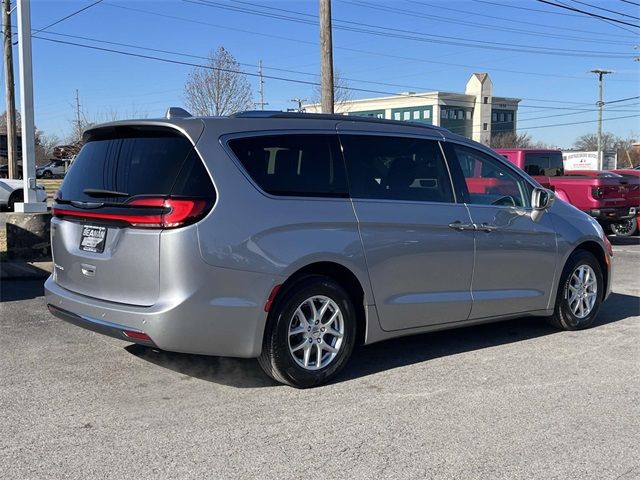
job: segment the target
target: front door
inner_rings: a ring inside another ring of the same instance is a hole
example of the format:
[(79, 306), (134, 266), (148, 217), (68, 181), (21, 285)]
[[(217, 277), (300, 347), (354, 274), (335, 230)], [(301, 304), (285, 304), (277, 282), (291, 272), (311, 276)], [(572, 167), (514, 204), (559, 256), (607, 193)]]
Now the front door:
[(471, 310), (471, 280), (474, 256), (474, 231), (465, 205), (456, 203), (450, 178), (437, 140), (406, 136), (367, 135), (363, 132), (339, 131), (345, 157), (354, 209), (357, 217), (376, 305), (383, 329), (391, 331), (466, 320)]
[(475, 237), (476, 257), (472, 284), (473, 304), (470, 319), (484, 318), (546, 309), (549, 302), (556, 266), (556, 238), (550, 215), (544, 216), (538, 224), (530, 219), (530, 199), (532, 187), (515, 169), (476, 149), (452, 143), (446, 145), (447, 158), (455, 178), (464, 177), (464, 182), (456, 182), (461, 196), (467, 204), (472, 220), (476, 227)]

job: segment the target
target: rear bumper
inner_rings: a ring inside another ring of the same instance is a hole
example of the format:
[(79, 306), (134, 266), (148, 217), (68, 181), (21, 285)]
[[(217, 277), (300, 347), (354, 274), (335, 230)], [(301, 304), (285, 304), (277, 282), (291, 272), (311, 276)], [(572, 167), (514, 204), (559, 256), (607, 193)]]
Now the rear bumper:
[[(50, 311), (59, 318), (80, 327), (126, 341), (159, 348), (168, 351), (198, 354), (250, 358), (260, 355), (267, 314), (263, 308), (274, 285), (281, 282), (278, 278), (268, 275), (225, 269), (219, 271), (207, 282), (201, 282), (198, 288), (180, 296), (167, 293), (159, 297), (163, 299), (149, 308), (105, 301), (72, 292), (58, 285), (51, 275), (45, 283), (45, 299)], [(126, 331), (146, 334), (151, 340), (147, 341), (126, 335)], [(249, 297), (238, 297), (238, 291), (251, 292)]]
[(587, 213), (598, 221), (599, 223), (604, 224), (618, 223), (633, 218), (637, 213), (637, 207), (627, 207), (596, 208), (589, 210)]
[[(151, 347), (157, 347), (153, 341), (139, 338), (144, 332), (126, 326), (105, 321), (86, 316), (76, 314), (66, 310), (58, 308), (50, 304), (47, 304), (49, 311), (55, 316), (67, 322), (80, 327), (105, 335), (122, 340), (129, 341), (134, 343)], [(133, 334), (138, 334), (138, 336), (133, 336)]]

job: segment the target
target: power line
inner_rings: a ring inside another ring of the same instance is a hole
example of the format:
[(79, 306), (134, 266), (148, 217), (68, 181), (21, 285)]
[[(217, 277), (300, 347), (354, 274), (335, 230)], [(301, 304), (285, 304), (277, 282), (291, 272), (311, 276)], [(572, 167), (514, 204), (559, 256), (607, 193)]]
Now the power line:
[(509, 32), (525, 34), (529, 36), (534, 36), (567, 40), (573, 40), (582, 42), (602, 44), (607, 43), (615, 45), (629, 45), (631, 42), (622, 42), (618, 40), (610, 40), (610, 41), (599, 39), (579, 37), (568, 35), (562, 35), (530, 30), (526, 30), (515, 28), (461, 20), (409, 10), (402, 9), (395, 7), (390, 7), (378, 4), (373, 4), (362, 1), (355, 0), (339, 0), (343, 3), (357, 6), (380, 11), (394, 13), (405, 16), (432, 19), (436, 21), (474, 27), (489, 30), (495, 32), (498, 28), (500, 32)]
[[(334, 46), (334, 49), (351, 52), (355, 53), (422, 63), (477, 69), (491, 70), (496, 71), (524, 75), (530, 75), (543, 77), (585, 80), (588, 78), (572, 75), (564, 75), (557, 73), (551, 74), (547, 74), (535, 71), (526, 71), (506, 69), (498, 67), (490, 67), (479, 65), (473, 65), (439, 61), (413, 57), (403, 56), (375, 51), (371, 51), (347, 47)], [(148, 10), (121, 5), (107, 3), (103, 4), (112, 7), (173, 20), (177, 20), (189, 23), (206, 26), (214, 28), (240, 32), (246, 34), (311, 45), (317, 48), (317, 43), (296, 38), (288, 37), (223, 25), (215, 24), (180, 16), (164, 14)], [(614, 79), (617, 82), (635, 82), (635, 80)]]
[(608, 105), (609, 104), (622, 102), (636, 99), (640, 99), (640, 96), (633, 96), (635, 97), (630, 97), (622, 99), (615, 100), (613, 101), (603, 102), (604, 105)]
[[(33, 38), (85, 48), (165, 62), (242, 74), (247, 76), (260, 77), (260, 75), (249, 72), (221, 69), (209, 65), (179, 61), (150, 55), (145, 55), (108, 48), (103, 48), (80, 43), (57, 40), (40, 36), (34, 36)], [(93, 38), (49, 32), (44, 34), (74, 38), (78, 38), (94, 42), (127, 47), (141, 50), (206, 60), (207, 57), (188, 54), (172, 51), (151, 48), (118, 42), (94, 39)], [(545, 105), (523, 105), (518, 108), (539, 108), (545, 110), (591, 111), (586, 108), (549, 106)], [(320, 84), (316, 81), (308, 81), (269, 75), (262, 75), (263, 78), (316, 86)], [(410, 96), (392, 92), (352, 87), (342, 87), (347, 90), (391, 96)], [(406, 85), (402, 85), (351, 78), (345, 78), (346, 81), (376, 84), (388, 86), (408, 87)], [(411, 97), (432, 100), (438, 98), (438, 93), (412, 94)], [(457, 103), (475, 104), (475, 100), (454, 99)], [(268, 67), (263, 68), (268, 69), (311, 75), (305, 72), (297, 72), (285, 69), (276, 69)], [(560, 102), (556, 100), (527, 99), (537, 101), (563, 103), (575, 103), (573, 102)], [(254, 64), (240, 63), (241, 65), (254, 67)], [(421, 87), (427, 90), (438, 90)], [(447, 92), (440, 92), (446, 95)]]
[[(334, 29), (369, 35), (413, 41), (466, 47), (473, 48), (561, 56), (590, 57), (632, 58), (634, 54), (619, 52), (609, 52), (551, 48), (509, 43), (507, 47), (504, 42), (474, 41), (463, 38), (431, 34), (392, 28), (386, 26), (367, 24), (360, 22), (334, 19)], [(288, 16), (283, 14), (258, 11), (245, 7), (239, 7), (203, 0), (183, 0), (184, 2), (241, 13), (316, 26), (317, 22), (317, 16), (309, 14), (273, 7), (254, 4), (237, 0), (231, 0), (239, 3), (253, 5), (263, 9), (288, 12), (296, 15), (313, 18), (313, 20)]]
[[(580, 17), (581, 15), (555, 11), (535, 9), (524, 7), (512, 5), (504, 4), (497, 3), (485, 0), (471, 0), (475, 2), (488, 4), (517, 9), (537, 12), (541, 12), (547, 14), (567, 16)], [(615, 23), (604, 20), (604, 22), (623, 30), (631, 33), (635, 35), (637, 33)]]
[(88, 9), (102, 2), (104, 0), (98, 0), (88, 5), (61, 18), (60, 19), (49, 24), (32, 33), (32, 34), (41, 32), (50, 28)]
[(611, 13), (621, 16), (622, 16), (634, 19), (640, 20), (640, 17), (630, 15), (612, 10), (594, 5), (578, 0), (571, 0), (572, 2), (584, 5), (593, 8)]
[[(470, 15), (514, 23), (534, 26), (538, 28), (544, 28), (558, 30), (558, 26), (552, 25), (547, 25), (499, 16), (491, 15), (467, 10), (463, 10), (431, 4), (427, 2), (415, 0), (404, 0), (405, 2), (424, 6), (432, 9), (434, 8), (444, 10)], [(627, 35), (606, 33), (600, 32), (595, 32), (587, 30), (571, 28), (563, 25), (562, 28), (563, 31), (569, 31), (581, 33), (587, 33), (591, 35), (602, 35), (610, 37), (615, 36), (632, 40), (635, 38)], [(481, 2), (495, 5), (499, 5), (492, 2)], [(513, 5), (501, 5), (505, 7), (510, 7)], [(550, 12), (546, 11), (546, 13), (558, 13), (556, 12)], [(566, 15), (574, 16), (573, 14), (567, 14)], [(565, 15), (563, 12), (561, 15)]]
[(613, 22), (630, 26), (636, 28), (640, 28), (640, 26), (638, 25), (627, 22), (617, 19), (600, 15), (558, 3), (554, 3), (547, 0), (536, 0), (536, 1), (560, 8), (561, 8), (577, 12), (593, 17), (606, 20)]
[(622, 2), (633, 5), (638, 6), (640, 7), (640, 3), (632, 2), (634, 1), (624, 0), (619, 0)]

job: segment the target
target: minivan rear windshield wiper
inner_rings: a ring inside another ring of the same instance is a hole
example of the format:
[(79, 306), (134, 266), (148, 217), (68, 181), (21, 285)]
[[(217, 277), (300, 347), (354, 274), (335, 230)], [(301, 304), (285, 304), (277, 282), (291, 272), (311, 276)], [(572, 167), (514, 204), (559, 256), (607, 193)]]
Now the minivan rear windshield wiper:
[(110, 190), (100, 189), (87, 188), (83, 190), (84, 194), (91, 197), (129, 197), (130, 195), (129, 193)]

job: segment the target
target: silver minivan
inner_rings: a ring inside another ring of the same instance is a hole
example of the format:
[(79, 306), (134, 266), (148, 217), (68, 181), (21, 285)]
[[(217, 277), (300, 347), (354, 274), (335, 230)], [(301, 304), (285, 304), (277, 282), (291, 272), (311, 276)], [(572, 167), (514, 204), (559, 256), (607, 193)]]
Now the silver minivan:
[(52, 314), (75, 325), (138, 344), (169, 351), (211, 355), (256, 358), (266, 373), (278, 381), (300, 388), (324, 384), (345, 366), (356, 343), (368, 344), (395, 337), (525, 316), (546, 316), (553, 325), (570, 331), (591, 326), (611, 286), (612, 246), (595, 220), (559, 199), (490, 149), (444, 129), (426, 125), (356, 117), (273, 112), (246, 112), (219, 118), (197, 118), (173, 107), (164, 119), (116, 122), (93, 127), (85, 133), (85, 144), (55, 198), (51, 228), (54, 271), (46, 283), (46, 301)]

